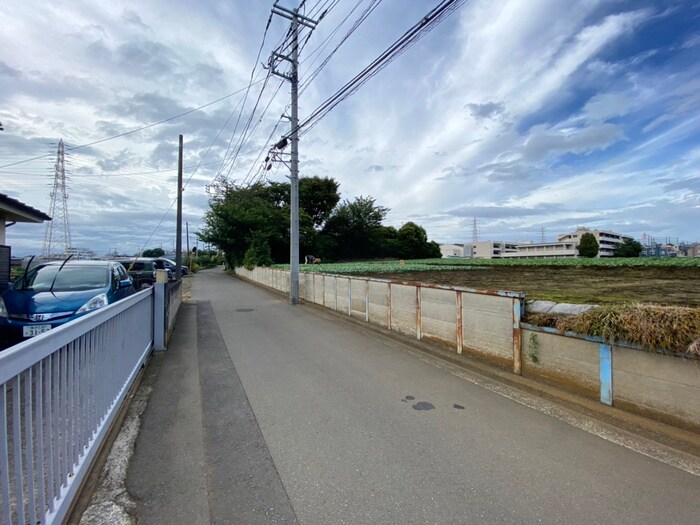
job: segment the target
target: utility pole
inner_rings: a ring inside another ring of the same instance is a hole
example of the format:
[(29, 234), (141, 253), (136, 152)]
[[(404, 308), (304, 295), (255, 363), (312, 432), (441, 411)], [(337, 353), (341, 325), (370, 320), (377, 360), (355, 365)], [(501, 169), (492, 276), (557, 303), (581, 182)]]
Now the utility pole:
[(189, 225), (187, 220), (186, 223), (186, 239), (187, 259), (187, 264), (188, 268), (191, 268), (190, 263), (190, 253), (189, 232)]
[[(291, 82), (291, 129), (289, 137), (291, 144), (290, 206), (291, 210), (290, 217), (290, 294), (289, 303), (295, 305), (299, 303), (299, 188), (298, 113), (298, 36), (300, 25), (313, 30), (318, 22), (299, 14), (298, 7), (292, 10), (282, 7), (276, 2), (273, 7), (272, 13), (285, 18), (291, 21), (291, 52), (289, 56), (274, 52), (269, 60), (269, 66), (273, 74)], [(280, 60), (288, 62), (292, 65), (288, 74), (277, 71), (276, 66)]]
[(177, 209), (177, 220), (176, 255), (176, 267), (175, 272), (176, 280), (180, 280), (182, 276), (181, 263), (182, 253), (182, 202), (183, 180), (183, 135), (179, 135), (178, 175)]

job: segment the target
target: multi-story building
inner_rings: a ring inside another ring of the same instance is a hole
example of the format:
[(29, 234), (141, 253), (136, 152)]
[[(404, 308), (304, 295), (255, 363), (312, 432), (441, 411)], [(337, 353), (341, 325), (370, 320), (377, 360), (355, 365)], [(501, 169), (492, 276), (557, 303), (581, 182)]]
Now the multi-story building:
[(578, 228), (575, 232), (559, 235), (557, 239), (560, 242), (573, 242), (578, 246), (582, 235), (586, 233), (592, 233), (599, 245), (599, 250), (598, 257), (612, 257), (616, 248), (628, 240), (632, 240), (634, 238), (610, 231), (598, 230), (590, 230), (586, 228)]
[(505, 257), (505, 254), (517, 253), (517, 243), (494, 241), (482, 241), (472, 244), (472, 248), (473, 258), (490, 259)]
[(95, 259), (96, 257), (94, 251), (87, 249), (81, 248), (70, 247), (66, 249), (66, 255), (72, 255), (74, 259)]
[(550, 243), (517, 243), (515, 252), (507, 252), (502, 254), (502, 258), (542, 258), (565, 257), (578, 257), (577, 245), (573, 242), (552, 242)]
[(472, 258), (472, 249), (471, 245), (465, 244), (441, 244), (440, 247), (442, 258)]
[(548, 242), (540, 243), (528, 242), (518, 243), (495, 241), (483, 241), (465, 245), (453, 244), (444, 244), (440, 246), (443, 258), (454, 257), (469, 257), (485, 259), (506, 258), (529, 258), (578, 257), (578, 247), (581, 237), (585, 233), (592, 233), (599, 245), (598, 257), (613, 257), (616, 248), (628, 240), (633, 240), (632, 237), (610, 231), (598, 230), (590, 230), (586, 228), (579, 228), (574, 232), (559, 235), (556, 242)]

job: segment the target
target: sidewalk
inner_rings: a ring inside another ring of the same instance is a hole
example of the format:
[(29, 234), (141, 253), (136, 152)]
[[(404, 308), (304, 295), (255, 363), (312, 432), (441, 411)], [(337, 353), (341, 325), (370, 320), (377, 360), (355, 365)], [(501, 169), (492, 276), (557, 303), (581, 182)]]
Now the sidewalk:
[(183, 304), (171, 345), (166, 354), (157, 356), (148, 373), (157, 376), (136, 444), (125, 487), (136, 500), (139, 523), (178, 523), (197, 524), (220, 523), (296, 523), (296, 519), (237, 374), (227, 352), (209, 302)]

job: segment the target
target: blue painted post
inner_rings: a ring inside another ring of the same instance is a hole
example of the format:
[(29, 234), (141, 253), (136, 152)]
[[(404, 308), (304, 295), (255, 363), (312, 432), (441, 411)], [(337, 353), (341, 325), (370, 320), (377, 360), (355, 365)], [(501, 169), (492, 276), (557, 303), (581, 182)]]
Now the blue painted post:
[(612, 364), (612, 349), (610, 345), (604, 344), (599, 344), (599, 351), (600, 375), (600, 399), (601, 403), (611, 406), (613, 405)]

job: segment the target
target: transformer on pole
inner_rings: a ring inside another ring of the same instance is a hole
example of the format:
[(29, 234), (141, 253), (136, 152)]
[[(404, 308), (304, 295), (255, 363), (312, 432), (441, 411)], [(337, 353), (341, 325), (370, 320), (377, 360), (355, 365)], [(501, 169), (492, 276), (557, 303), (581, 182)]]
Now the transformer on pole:
[(43, 250), (43, 256), (47, 257), (68, 254), (71, 250), (71, 241), (68, 208), (67, 202), (68, 198), (65, 165), (65, 152), (63, 138), (59, 141), (55, 166), (55, 170), (53, 187), (51, 193), (51, 201), (49, 215), (54, 219), (46, 222), (46, 226)]

